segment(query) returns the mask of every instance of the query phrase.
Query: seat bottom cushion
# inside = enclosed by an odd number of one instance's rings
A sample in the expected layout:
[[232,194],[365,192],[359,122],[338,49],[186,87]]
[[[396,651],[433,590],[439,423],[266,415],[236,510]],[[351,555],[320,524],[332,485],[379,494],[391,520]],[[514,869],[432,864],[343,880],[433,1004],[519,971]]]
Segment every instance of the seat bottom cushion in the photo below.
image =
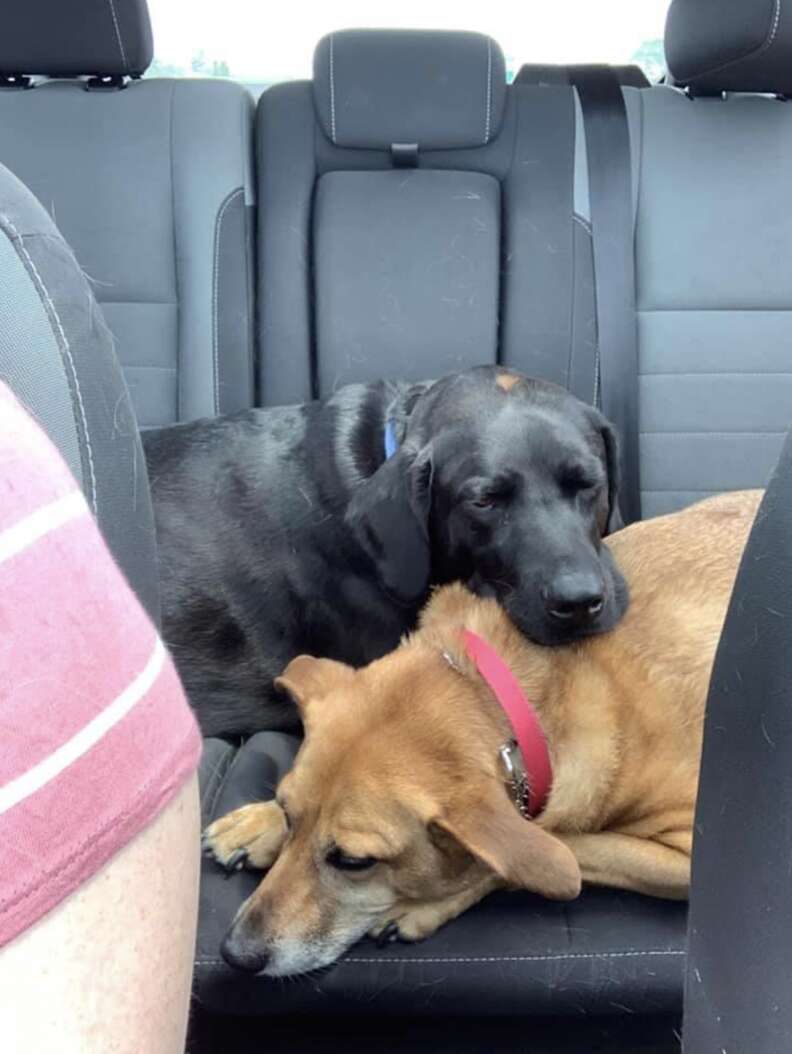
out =
[[[238,907],[261,878],[247,871],[227,877],[213,861],[204,859],[195,979],[196,997],[207,1010],[231,1014],[261,1015],[307,1013],[390,1013],[431,1016],[678,1012],[681,1008],[686,927],[686,905],[607,890],[589,888],[574,902],[560,905],[523,892],[494,894],[421,944],[379,947],[363,940],[331,968],[284,984],[282,980],[244,975],[229,968],[220,957],[219,945]],[[260,733],[238,750],[215,740],[207,741],[201,777],[206,822],[250,801],[271,799],[279,780],[292,763],[300,740],[281,733]]]

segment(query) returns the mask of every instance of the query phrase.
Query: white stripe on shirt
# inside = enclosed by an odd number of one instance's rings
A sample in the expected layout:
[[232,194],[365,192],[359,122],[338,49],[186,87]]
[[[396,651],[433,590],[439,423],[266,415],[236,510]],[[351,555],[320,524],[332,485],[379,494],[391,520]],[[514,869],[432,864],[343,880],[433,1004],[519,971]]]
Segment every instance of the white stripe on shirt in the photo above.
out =
[[0,564],[19,554],[53,531],[74,520],[88,514],[89,510],[81,491],[74,490],[55,501],[41,507],[12,526],[0,531]]
[[85,725],[73,736],[35,766],[0,788],[0,815],[35,793],[58,776],[99,742],[150,690],[163,668],[166,652],[161,639],[157,637],[153,651],[144,668],[118,697]]

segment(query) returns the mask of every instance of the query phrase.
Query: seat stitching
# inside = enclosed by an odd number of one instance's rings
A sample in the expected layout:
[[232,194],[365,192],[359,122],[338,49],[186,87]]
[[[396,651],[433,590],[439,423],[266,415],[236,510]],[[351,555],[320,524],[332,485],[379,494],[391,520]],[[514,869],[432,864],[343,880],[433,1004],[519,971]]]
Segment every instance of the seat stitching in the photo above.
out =
[[331,124],[331,135],[333,143],[336,144],[336,120],[335,97],[334,55],[334,34],[330,35],[329,49],[330,79]]
[[[207,787],[201,803],[202,809],[212,820],[221,789],[225,784],[229,770],[240,750],[229,744],[229,748],[224,754],[210,779],[215,781],[213,787],[210,783]],[[210,797],[212,806],[207,807]]]
[[[685,956],[686,952],[680,949],[650,949],[640,950],[594,953],[568,953],[544,955],[530,955],[463,957],[428,957],[424,958],[384,957],[344,957],[335,964],[335,968],[348,964],[362,965],[369,964],[412,965],[435,964],[476,964],[514,962],[552,962],[572,960],[585,961],[670,956],[679,957]],[[224,960],[212,957],[196,957],[195,965],[224,965]]]
[[96,477],[93,452],[79,378],[69,344],[58,312],[35,264],[26,247],[22,236],[8,216],[4,214],[2,218],[13,233],[18,243],[19,251],[23,254],[32,273],[40,294],[44,299],[57,326],[72,379],[85,440],[89,467],[90,487],[90,502],[95,516],[98,516]]
[[782,6],[782,0],[775,0],[774,11],[766,39],[759,47],[727,61],[719,65],[694,74],[688,79],[693,80],[720,72],[751,58],[757,58],[771,47],[775,39],[780,22]]
[[129,70],[129,64],[126,55],[120,30],[120,28],[115,7],[114,0],[108,0],[109,5],[110,7],[116,35],[122,59],[123,65],[125,70]]
[[219,259],[222,224],[225,213],[231,202],[245,190],[242,186],[230,192],[224,200],[218,212],[215,225],[213,273],[213,366],[214,400],[215,412],[219,414],[220,406],[219,361],[219,313],[218,309],[219,293]]
[[487,49],[488,53],[487,68],[486,101],[486,109],[485,130],[484,145],[488,144],[490,138],[491,124],[491,109],[492,87],[492,58],[491,39],[487,37]]

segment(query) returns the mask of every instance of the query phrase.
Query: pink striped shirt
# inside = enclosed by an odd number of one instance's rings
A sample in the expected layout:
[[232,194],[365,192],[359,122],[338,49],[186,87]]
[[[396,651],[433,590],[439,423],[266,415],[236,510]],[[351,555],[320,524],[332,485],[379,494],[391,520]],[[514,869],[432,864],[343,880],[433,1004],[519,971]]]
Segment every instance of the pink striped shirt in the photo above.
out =
[[159,637],[109,553],[80,490],[52,443],[0,382],[0,945],[9,941],[62,900],[154,818],[197,766],[201,738],[171,661]]

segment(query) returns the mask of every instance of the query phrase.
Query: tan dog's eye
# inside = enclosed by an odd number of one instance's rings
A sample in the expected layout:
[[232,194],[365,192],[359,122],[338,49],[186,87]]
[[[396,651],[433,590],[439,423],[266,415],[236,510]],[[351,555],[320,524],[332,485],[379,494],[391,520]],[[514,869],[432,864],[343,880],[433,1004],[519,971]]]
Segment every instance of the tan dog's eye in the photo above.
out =
[[378,862],[376,858],[370,856],[364,857],[358,857],[347,855],[340,848],[335,847],[326,855],[326,862],[331,866],[339,870],[346,871],[363,871],[372,867]]

